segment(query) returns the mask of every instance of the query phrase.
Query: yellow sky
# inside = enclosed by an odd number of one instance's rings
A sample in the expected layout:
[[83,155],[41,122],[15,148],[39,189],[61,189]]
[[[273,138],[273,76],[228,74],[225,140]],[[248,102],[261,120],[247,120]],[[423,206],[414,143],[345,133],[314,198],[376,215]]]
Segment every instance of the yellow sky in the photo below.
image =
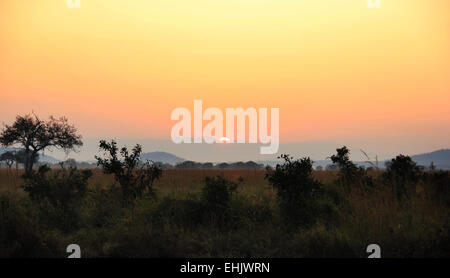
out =
[[339,138],[422,135],[440,136],[444,142],[450,141],[450,0],[381,0],[381,9],[368,9],[364,0],[81,0],[81,9],[68,9],[64,0],[0,0],[0,121],[11,122],[17,113],[35,112],[40,115],[65,115],[78,126],[84,137],[114,136],[118,137],[169,138],[173,123],[170,119],[171,111],[178,106],[192,108],[194,99],[202,99],[204,107],[280,107],[280,141],[325,140]]

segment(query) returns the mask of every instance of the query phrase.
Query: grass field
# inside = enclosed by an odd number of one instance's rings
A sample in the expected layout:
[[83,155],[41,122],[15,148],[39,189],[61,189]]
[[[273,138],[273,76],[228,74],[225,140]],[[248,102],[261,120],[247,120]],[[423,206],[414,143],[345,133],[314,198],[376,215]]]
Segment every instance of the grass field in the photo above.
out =
[[[450,257],[450,211],[448,205],[437,195],[433,184],[421,181],[410,188],[407,200],[398,201],[390,186],[379,181],[380,172],[370,172],[376,182],[371,188],[347,187],[336,182],[337,171],[314,171],[313,176],[333,195],[334,201],[326,221],[319,220],[311,226],[292,229],[286,228],[281,218],[275,190],[264,177],[265,170],[189,170],[183,169],[165,170],[161,178],[154,185],[155,197],[140,199],[133,208],[123,208],[114,189],[115,179],[97,169],[89,180],[87,195],[77,208],[78,221],[70,230],[60,228],[60,214],[36,205],[21,188],[22,180],[20,171],[1,169],[0,174],[1,217],[0,222],[0,257],[66,257],[65,247],[74,242],[82,247],[82,257],[367,257],[366,246],[373,243],[380,245],[383,257]],[[223,215],[207,213],[209,207],[202,205],[201,194],[205,177],[221,175],[232,181],[243,178]]]

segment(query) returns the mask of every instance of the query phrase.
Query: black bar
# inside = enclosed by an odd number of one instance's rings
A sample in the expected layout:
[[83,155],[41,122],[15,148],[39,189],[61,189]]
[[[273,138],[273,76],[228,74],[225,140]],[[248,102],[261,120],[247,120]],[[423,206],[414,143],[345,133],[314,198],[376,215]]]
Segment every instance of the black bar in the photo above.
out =
[[[393,274],[405,276],[410,275],[426,274],[429,278],[434,273],[446,273],[450,259],[192,259],[179,258],[175,259],[1,259],[0,264],[3,274],[8,269],[12,273],[17,274],[23,271],[31,271],[47,275],[52,274],[62,277],[69,273],[83,278],[88,274],[121,276],[126,278],[133,277],[138,273],[143,273],[140,277],[190,276],[199,277],[270,277],[274,276],[281,277],[311,277],[326,275],[332,277],[338,275],[355,275],[359,277],[375,276],[380,277],[389,276]],[[187,267],[189,262],[190,270],[183,272],[183,266]],[[254,267],[261,264],[265,265],[264,269]],[[213,271],[209,272],[210,266],[214,266]],[[243,271],[245,264],[247,271]],[[252,271],[249,269],[253,265]]]

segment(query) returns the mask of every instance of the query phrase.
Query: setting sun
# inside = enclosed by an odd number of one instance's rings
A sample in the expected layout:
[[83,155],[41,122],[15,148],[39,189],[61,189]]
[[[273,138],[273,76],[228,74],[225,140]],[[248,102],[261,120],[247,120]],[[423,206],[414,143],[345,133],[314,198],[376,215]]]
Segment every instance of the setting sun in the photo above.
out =
[[[189,274],[205,277],[263,275],[291,277],[326,271],[335,276],[338,271],[386,275],[383,266],[416,273],[420,261],[369,263],[362,258],[450,258],[450,0],[0,0],[0,258],[18,258],[4,262],[12,271],[3,270],[4,275],[26,269],[47,274],[59,261],[65,269],[57,275],[79,272],[93,274],[82,267],[98,267],[102,276],[108,268],[117,274],[125,257],[124,273],[141,272],[150,277],[160,272],[167,277]],[[442,263],[443,273],[448,272],[448,260],[427,260],[424,269],[428,275]],[[50,258],[102,258],[90,264],[87,259],[74,263]],[[46,258],[26,261],[18,267],[19,258]],[[337,262],[307,258],[339,258]]]
[[222,137],[218,140],[222,143],[226,143],[230,142],[230,139],[227,137]]
[[280,142],[331,141],[370,141],[372,145],[385,146],[376,142],[400,142],[407,138],[411,145],[392,143],[390,149],[402,148],[406,151],[428,151],[450,141],[450,78],[450,2],[445,0],[406,0],[382,1],[381,9],[368,9],[365,0],[234,0],[222,1],[210,0],[188,1],[182,0],[150,1],[108,0],[82,1],[79,9],[69,9],[65,0],[0,1],[0,92],[2,97],[0,117],[6,121],[11,114],[36,112],[42,115],[65,115],[75,123],[86,138],[104,137],[169,139],[171,126],[170,114],[173,109],[190,105],[194,99],[202,99],[205,106],[219,107],[280,107]]

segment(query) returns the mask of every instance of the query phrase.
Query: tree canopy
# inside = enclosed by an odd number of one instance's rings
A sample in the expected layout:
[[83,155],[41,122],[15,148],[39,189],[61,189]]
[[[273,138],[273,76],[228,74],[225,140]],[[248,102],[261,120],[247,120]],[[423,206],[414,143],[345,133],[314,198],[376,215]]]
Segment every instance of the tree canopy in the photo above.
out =
[[23,116],[20,115],[16,116],[16,119],[13,124],[9,125],[5,124],[0,134],[0,144],[4,146],[20,145],[24,148],[25,156],[25,171],[26,175],[31,173],[33,164],[38,152],[54,147],[68,152],[75,149],[77,147],[82,146],[81,135],[77,134],[77,130],[73,125],[69,124],[66,117],[55,118],[52,116],[47,120],[42,120],[36,115],[27,114]]

